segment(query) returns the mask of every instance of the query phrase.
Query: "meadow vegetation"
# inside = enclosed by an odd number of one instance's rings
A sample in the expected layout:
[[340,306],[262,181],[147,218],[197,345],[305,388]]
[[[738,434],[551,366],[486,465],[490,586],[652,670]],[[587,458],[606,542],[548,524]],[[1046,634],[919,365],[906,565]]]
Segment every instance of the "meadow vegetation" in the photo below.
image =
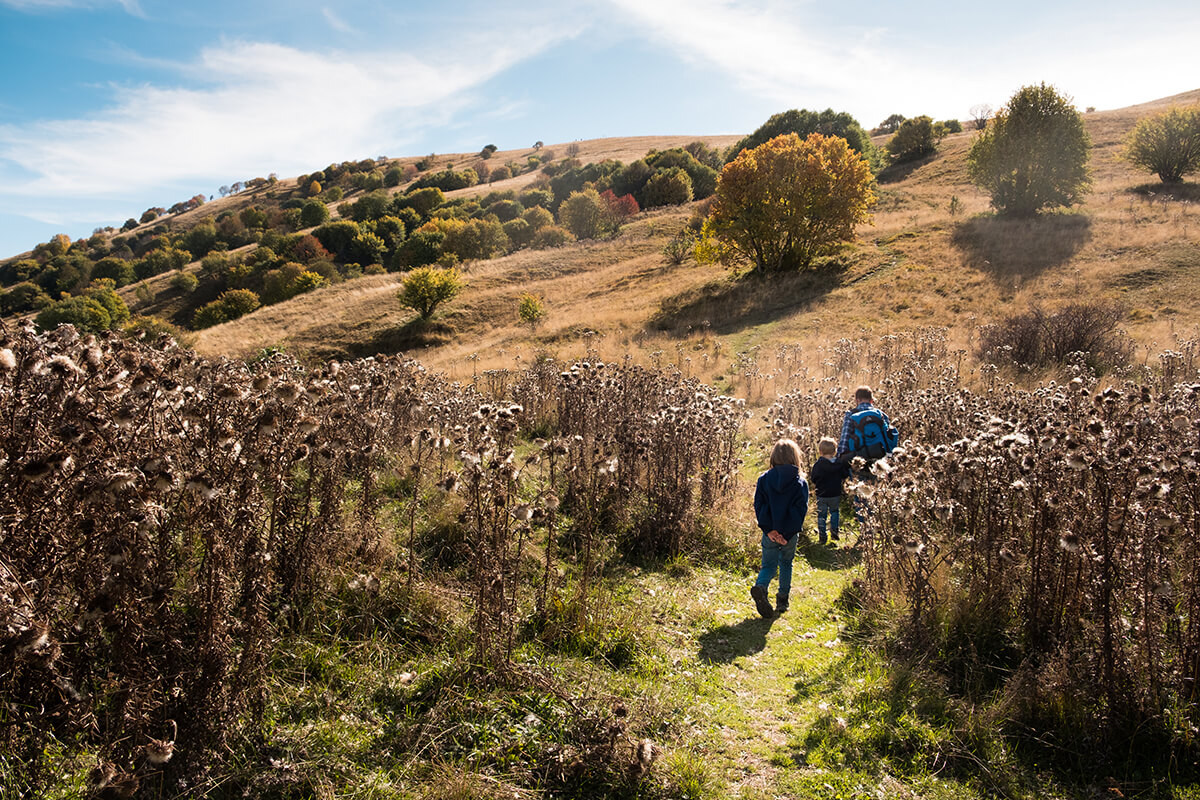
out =
[[[1142,184],[1131,160],[1131,131],[1170,103],[1080,116],[1050,88],[1023,89],[980,133],[894,114],[873,143],[846,114],[785,111],[747,139],[580,142],[553,148],[341,163],[291,181],[256,178],[208,205],[199,197],[78,243],[61,236],[0,267],[2,309],[27,318],[0,326],[0,661],[0,797],[997,797],[1197,797],[1197,564],[1200,365],[1193,328],[1200,303],[1200,246],[1191,184]],[[803,543],[790,612],[761,620],[745,595],[758,558],[747,490],[772,439],[789,435],[815,456],[817,438],[837,432],[855,384],[869,382],[906,439],[869,482],[849,485],[865,517],[848,525],[850,548]],[[786,262],[793,269],[738,271],[703,258],[727,177],[802,129],[875,169],[873,223]],[[1029,198],[969,180],[1023,120],[1023,92],[1084,145],[1086,171]],[[165,318],[197,328],[194,352]],[[447,295],[432,279],[462,275]]]

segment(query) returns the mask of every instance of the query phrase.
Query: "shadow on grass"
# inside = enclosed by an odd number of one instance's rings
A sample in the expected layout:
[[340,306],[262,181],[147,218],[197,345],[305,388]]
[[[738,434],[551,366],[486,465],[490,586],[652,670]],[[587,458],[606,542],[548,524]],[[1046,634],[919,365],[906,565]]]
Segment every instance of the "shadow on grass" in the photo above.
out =
[[803,555],[808,564],[813,568],[830,571],[837,571],[850,568],[860,563],[862,559],[861,551],[856,547],[841,546],[835,547],[828,544],[824,545],[813,543],[804,548]]
[[699,636],[700,649],[697,658],[708,664],[727,664],[739,657],[761,652],[766,647],[766,636],[774,622],[774,618],[766,619],[757,617],[750,617],[735,625],[722,625]]
[[877,176],[877,182],[882,185],[899,182],[907,178],[916,170],[933,160],[937,153],[932,153],[927,156],[904,162],[890,165],[880,170]]
[[1047,269],[1066,264],[1091,238],[1091,219],[1083,214],[1065,212],[1045,214],[1026,218],[1010,218],[994,215],[980,215],[960,223],[952,234],[951,242],[966,255],[969,265],[1007,284],[1010,280],[1034,278]]
[[351,344],[348,348],[350,356],[361,357],[379,354],[389,354],[402,353],[447,343],[452,340],[455,331],[453,327],[445,322],[437,320],[423,320],[415,318],[396,328],[385,329],[364,341]]
[[1131,193],[1153,201],[1170,202],[1200,202],[1200,183],[1182,183],[1169,184],[1156,181],[1131,187],[1128,191]]
[[647,323],[647,327],[654,330],[676,333],[705,326],[720,334],[731,334],[806,309],[843,284],[845,277],[845,266],[835,261],[797,272],[766,275],[755,273],[738,278],[730,278],[712,282],[701,287],[690,289],[663,300],[660,309]]

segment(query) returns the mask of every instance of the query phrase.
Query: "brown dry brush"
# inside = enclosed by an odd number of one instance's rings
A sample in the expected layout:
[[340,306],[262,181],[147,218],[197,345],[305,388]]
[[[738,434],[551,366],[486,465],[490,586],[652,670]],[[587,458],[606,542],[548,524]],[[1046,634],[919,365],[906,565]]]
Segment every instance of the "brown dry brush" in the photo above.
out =
[[[117,338],[78,337],[69,327],[41,337],[26,327],[0,340],[0,488],[6,499],[0,523],[0,659],[13,666],[0,674],[5,716],[0,722],[0,751],[14,755],[7,768],[31,786],[38,785],[46,743],[57,738],[69,753],[83,748],[99,757],[97,785],[161,772],[166,780],[199,768],[247,723],[252,731],[262,712],[264,671],[280,625],[304,622],[304,611],[343,559],[368,564],[379,546],[377,526],[342,516],[348,506],[369,517],[378,497],[374,477],[380,450],[414,422],[413,407],[428,383],[412,362],[370,360],[308,372],[288,358],[249,367],[229,361],[206,362],[164,340],[156,347]],[[165,758],[154,750],[156,743],[170,745]]]
[[908,422],[905,445],[875,470],[880,482],[858,487],[869,498],[874,520],[862,542],[869,600],[878,606],[898,598],[907,610],[901,642],[933,656],[958,690],[979,697],[1005,692],[1020,720],[1035,727],[1067,724],[1083,732],[1091,720],[1104,719],[1101,734],[1111,748],[1128,747],[1131,736],[1165,736],[1195,757],[1196,700],[1200,699],[1200,541],[1200,384],[1177,384],[1167,393],[1133,382],[1100,390],[1082,374],[1064,385],[1052,383],[1031,391],[998,385],[980,395],[947,383],[891,399],[890,409]]
[[[476,390],[427,375],[417,363],[393,358],[372,358],[310,370],[281,355],[253,364],[204,360],[164,339],[152,345],[114,337],[80,337],[69,327],[41,336],[28,327],[0,334],[0,487],[7,501],[0,513],[0,661],[13,666],[0,673],[0,753],[11,754],[0,767],[34,791],[44,783],[46,745],[58,741],[64,754],[88,752],[98,759],[92,787],[172,786],[217,767],[237,737],[261,737],[267,667],[279,634],[315,624],[311,610],[343,574],[397,566],[420,572],[414,532],[419,505],[458,491],[459,526],[470,549],[476,662],[481,674],[506,670],[531,594],[544,612],[563,558],[576,560],[583,609],[618,525],[639,510],[640,534],[654,552],[678,552],[700,515],[726,495],[736,470],[742,406],[693,382],[626,366],[582,364],[568,370],[542,362],[491,384],[497,392],[522,392],[523,402],[487,402]],[[378,514],[383,497],[378,475],[400,467],[412,476],[406,553],[397,557]],[[545,542],[544,565],[522,570],[532,536]],[[553,433],[521,458],[522,429]]]

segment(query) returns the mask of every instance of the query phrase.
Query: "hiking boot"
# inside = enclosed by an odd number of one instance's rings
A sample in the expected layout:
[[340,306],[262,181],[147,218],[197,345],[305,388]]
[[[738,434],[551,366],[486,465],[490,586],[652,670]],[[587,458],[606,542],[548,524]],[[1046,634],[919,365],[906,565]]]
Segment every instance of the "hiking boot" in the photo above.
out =
[[788,611],[789,607],[789,593],[777,593],[776,600],[776,613],[782,614]]
[[774,615],[774,611],[768,600],[766,587],[756,584],[750,590],[751,597],[754,601],[759,614],[764,618],[769,619]]

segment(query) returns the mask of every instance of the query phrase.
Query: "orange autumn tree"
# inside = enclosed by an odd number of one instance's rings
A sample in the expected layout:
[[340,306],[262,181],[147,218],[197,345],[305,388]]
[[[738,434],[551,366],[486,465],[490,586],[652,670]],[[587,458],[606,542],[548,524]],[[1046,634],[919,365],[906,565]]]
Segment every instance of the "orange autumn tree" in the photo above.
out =
[[874,180],[869,166],[862,156],[849,148],[844,138],[814,133],[802,140],[795,133],[778,136],[756,148],[744,151],[722,169],[713,205],[696,248],[696,259],[705,262],[721,262],[732,266],[749,262],[753,271],[764,273],[803,268],[841,243],[852,239],[856,225],[870,220],[869,210],[876,199],[871,187]]

